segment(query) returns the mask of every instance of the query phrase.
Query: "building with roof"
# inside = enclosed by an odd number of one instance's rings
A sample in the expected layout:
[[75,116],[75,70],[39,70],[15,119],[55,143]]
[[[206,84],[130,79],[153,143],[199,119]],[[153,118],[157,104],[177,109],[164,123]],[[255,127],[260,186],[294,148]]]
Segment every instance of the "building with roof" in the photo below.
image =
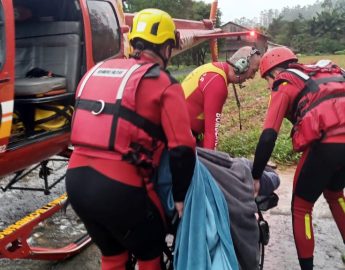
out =
[[[245,36],[235,37],[229,37],[222,40],[219,44],[219,51],[220,57],[224,57],[228,58],[236,51],[241,47],[246,46],[251,46],[257,48],[262,54],[267,51],[268,45],[268,37],[262,33],[256,32],[254,36],[249,35]],[[253,30],[230,21],[220,27],[224,32],[236,32],[251,31]]]

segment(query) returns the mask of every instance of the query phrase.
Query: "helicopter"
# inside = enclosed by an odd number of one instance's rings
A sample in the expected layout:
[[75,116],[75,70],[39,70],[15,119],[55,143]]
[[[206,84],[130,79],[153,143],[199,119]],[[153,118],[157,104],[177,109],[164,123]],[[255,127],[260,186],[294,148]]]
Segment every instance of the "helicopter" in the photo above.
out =
[[[46,194],[65,177],[63,176],[51,183],[47,180],[51,171],[47,164],[51,159],[67,161],[71,151],[69,140],[75,93],[78,83],[87,71],[97,67],[97,63],[109,58],[121,58],[129,56],[130,48],[127,36],[132,23],[133,14],[124,13],[122,0],[0,0],[0,149],[0,177],[15,174],[8,183],[0,188],[5,191],[12,189],[42,191]],[[30,246],[27,240],[35,226],[61,209],[68,197],[64,194],[58,198],[0,231],[0,258],[22,258],[52,260],[64,259],[77,253],[91,241],[87,234],[63,248],[55,249]],[[216,42],[217,37],[249,35],[249,32],[233,33],[222,33],[222,30],[214,26],[217,7],[216,0],[211,5],[210,18],[199,21],[174,19],[177,28],[178,46],[172,53],[176,55],[209,39],[213,60],[217,61]],[[44,188],[29,188],[15,185],[28,174],[28,170],[39,169],[39,175],[44,181]]]

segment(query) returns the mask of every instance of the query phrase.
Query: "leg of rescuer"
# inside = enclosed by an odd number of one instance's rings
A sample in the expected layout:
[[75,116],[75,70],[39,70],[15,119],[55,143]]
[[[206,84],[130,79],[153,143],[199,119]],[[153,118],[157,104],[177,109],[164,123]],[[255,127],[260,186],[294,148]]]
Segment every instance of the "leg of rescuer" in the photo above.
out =
[[[156,205],[151,201],[145,188],[140,185],[140,178],[133,185],[124,183],[104,176],[99,172],[90,167],[81,167],[77,168],[69,168],[67,175],[66,187],[72,207],[81,219],[93,241],[100,248],[102,255],[102,270],[125,270],[125,266],[128,259],[128,250],[138,258],[138,260],[143,260],[150,269],[159,269],[159,259],[164,245],[165,231],[162,218]],[[105,165],[117,164],[112,160],[101,161],[101,165]],[[72,163],[77,162],[77,156],[73,155],[71,159]],[[99,162],[94,162],[91,157],[90,161],[97,167]],[[130,202],[128,202],[128,198],[136,198]],[[123,163],[121,167],[127,169]],[[135,167],[133,171],[135,174]]]
[[339,229],[344,240],[345,225],[344,202],[343,190],[345,179],[345,171],[343,158],[345,147],[343,144],[324,143],[315,143],[304,153],[298,165],[294,181],[293,197],[292,201],[293,227],[295,242],[300,263],[302,270],[306,270],[313,269],[314,237],[312,223],[312,211],[314,204],[322,193],[323,193],[330,207]]
[[327,202],[332,213],[332,215],[335,221],[343,239],[343,240],[345,244],[345,201],[343,189],[342,189],[338,191],[325,190],[323,194]]
[[293,235],[294,235],[295,243],[300,264],[302,270],[309,270],[313,269],[314,238],[312,226],[312,210],[315,202],[309,202],[295,194],[297,183],[304,182],[300,178],[300,174],[306,159],[309,151],[305,151],[302,156],[298,164],[295,174],[293,188],[292,203],[291,207],[292,213]]
[[[343,189],[344,189],[345,171],[343,170],[342,176],[343,188],[340,189],[342,190],[335,191],[331,190],[331,188],[326,189],[323,194],[327,202],[332,213],[332,215],[334,219],[342,237],[342,238],[345,245],[345,199]],[[342,255],[342,260],[344,264],[345,262],[345,257],[344,252]]]
[[126,270],[125,266],[128,260],[128,252],[124,252],[124,253],[118,255],[112,256],[102,256],[101,259],[101,269],[104,270]]
[[327,202],[332,213],[332,215],[336,223],[345,244],[345,201],[344,194],[343,190],[345,185],[345,165],[343,168],[339,168],[332,179],[332,181],[323,194]]
[[312,183],[318,181],[313,176],[311,172],[313,168],[309,161],[310,153],[310,148],[303,153],[303,154],[298,164],[294,179],[292,201],[291,207],[292,211],[292,223],[295,242],[299,262],[302,270],[313,270],[313,258],[315,242],[314,241],[314,236],[312,218],[312,213],[314,204],[323,191],[321,190],[311,198],[304,193],[310,193],[313,188]]

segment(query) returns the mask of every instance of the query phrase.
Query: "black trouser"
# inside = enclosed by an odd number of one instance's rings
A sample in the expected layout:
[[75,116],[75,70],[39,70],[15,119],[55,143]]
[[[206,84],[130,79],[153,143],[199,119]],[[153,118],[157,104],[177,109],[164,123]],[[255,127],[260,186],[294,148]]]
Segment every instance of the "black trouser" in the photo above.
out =
[[307,201],[315,203],[324,190],[328,189],[332,191],[342,191],[345,185],[345,143],[318,143],[318,142],[311,146],[308,152],[304,154],[299,163],[295,177],[294,188],[294,194],[302,198]]
[[345,143],[322,143],[316,142],[306,151],[303,154],[298,165],[295,175],[292,202],[293,227],[295,242],[300,263],[302,269],[313,269],[314,237],[312,223],[312,210],[315,203],[322,193],[323,194],[330,208],[343,239],[345,240],[345,215],[344,210],[345,200],[343,192],[345,184]]
[[164,246],[165,234],[164,224],[157,208],[148,197],[144,187],[140,188],[123,184],[107,177],[89,167],[79,167],[81,168],[68,169],[66,177],[66,186],[68,197],[73,208],[83,222],[91,238],[100,249],[103,256],[112,256],[117,255],[127,250],[134,254],[139,260],[149,260],[157,257],[161,255]]

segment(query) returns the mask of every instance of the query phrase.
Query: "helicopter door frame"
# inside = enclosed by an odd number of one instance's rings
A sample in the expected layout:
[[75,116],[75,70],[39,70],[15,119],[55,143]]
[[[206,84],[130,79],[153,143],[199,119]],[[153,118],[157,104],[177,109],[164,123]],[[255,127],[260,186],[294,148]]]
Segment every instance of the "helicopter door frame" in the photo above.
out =
[[13,5],[11,0],[0,0],[0,64],[0,116],[1,120],[0,129],[0,155],[5,152],[10,139],[13,115],[14,95],[14,60],[15,56],[14,35],[15,37],[14,28],[14,14]]

